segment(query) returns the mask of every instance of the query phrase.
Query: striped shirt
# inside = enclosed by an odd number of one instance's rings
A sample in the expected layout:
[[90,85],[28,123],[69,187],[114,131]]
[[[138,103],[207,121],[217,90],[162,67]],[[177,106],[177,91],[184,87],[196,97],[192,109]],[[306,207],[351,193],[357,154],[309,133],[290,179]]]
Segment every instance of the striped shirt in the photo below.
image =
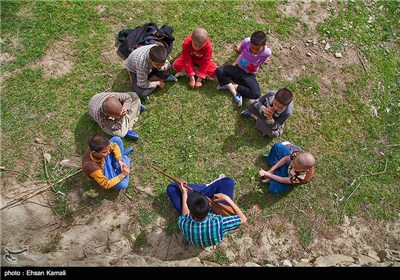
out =
[[109,92],[99,93],[94,95],[90,100],[88,106],[88,110],[90,117],[98,123],[102,127],[107,127],[114,131],[121,129],[122,125],[122,118],[118,119],[112,119],[104,114],[102,110],[103,103],[108,97],[112,97],[118,99],[123,105],[124,108],[128,108],[125,104],[132,102],[132,98],[131,94],[135,94],[132,92],[123,93]]
[[131,72],[136,73],[137,77],[137,85],[142,88],[156,88],[158,82],[152,82],[148,81],[148,76],[153,68],[150,60],[149,53],[151,48],[157,44],[153,44],[149,45],[142,46],[132,51],[128,58],[126,60],[126,68]]
[[225,234],[237,228],[241,225],[241,221],[240,216],[236,215],[223,217],[224,216],[209,213],[207,217],[201,221],[195,221],[189,214],[181,215],[178,220],[178,225],[186,239],[191,244],[197,247],[206,247],[213,246],[219,244],[222,240]]

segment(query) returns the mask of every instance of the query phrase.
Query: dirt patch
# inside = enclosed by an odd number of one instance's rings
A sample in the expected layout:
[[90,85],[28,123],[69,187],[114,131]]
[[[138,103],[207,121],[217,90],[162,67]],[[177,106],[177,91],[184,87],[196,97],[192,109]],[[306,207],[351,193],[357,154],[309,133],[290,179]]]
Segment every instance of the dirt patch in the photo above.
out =
[[74,55],[73,48],[75,41],[74,37],[69,36],[60,38],[52,43],[43,57],[38,61],[33,64],[33,68],[39,68],[43,69],[43,78],[48,79],[56,77],[60,77],[71,71],[74,67],[76,63],[76,59]]

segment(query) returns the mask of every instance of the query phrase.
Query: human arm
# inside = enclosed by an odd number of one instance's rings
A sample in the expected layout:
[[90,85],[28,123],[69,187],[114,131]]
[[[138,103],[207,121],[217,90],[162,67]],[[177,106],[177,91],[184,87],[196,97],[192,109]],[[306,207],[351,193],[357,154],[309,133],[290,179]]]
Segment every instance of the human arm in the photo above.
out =
[[180,181],[178,185],[182,195],[182,215],[189,214],[190,212],[187,203],[188,194],[187,193],[187,182],[183,181]]
[[241,44],[236,44],[238,45],[233,45],[233,50],[238,54],[240,54],[242,50],[241,49]]
[[214,194],[214,198],[213,201],[217,202],[221,202],[226,201],[232,208],[235,214],[239,216],[241,220],[241,224],[242,224],[246,223],[247,219],[246,217],[241,210],[231,198],[227,195],[222,193],[217,193],[219,194]]
[[289,161],[290,161],[290,155],[289,155],[287,156],[286,156],[282,158],[274,165],[267,171],[271,173],[272,173],[277,169],[284,165],[285,164]]
[[[202,80],[206,78],[209,67],[211,62],[212,56],[212,47],[209,39],[207,39],[202,48],[198,52],[202,54],[201,58],[196,60],[196,64],[198,64],[199,68],[197,72],[196,73],[197,78],[197,82],[201,82]],[[198,79],[201,78],[200,80]]]
[[271,60],[271,56],[267,56],[269,57],[262,63],[265,64],[269,64]]
[[94,172],[90,173],[90,178],[94,179],[101,187],[105,189],[109,189],[113,187],[123,180],[128,173],[129,175],[130,169],[127,167],[121,169],[121,173],[118,175],[110,179],[107,179],[102,170],[100,169],[95,170]]
[[191,76],[189,76],[189,85],[192,89],[195,88],[196,83],[195,78],[195,76],[193,75]]
[[290,184],[292,183],[289,177],[283,177],[276,175],[269,171],[260,170],[259,175],[264,178],[265,177],[269,178],[275,181],[286,184]]
[[187,37],[182,45],[182,52],[183,60],[186,72],[188,77],[194,76],[195,75],[194,64],[192,58],[191,54],[190,56],[191,51],[193,51],[192,44],[191,36],[190,36],[188,37]]

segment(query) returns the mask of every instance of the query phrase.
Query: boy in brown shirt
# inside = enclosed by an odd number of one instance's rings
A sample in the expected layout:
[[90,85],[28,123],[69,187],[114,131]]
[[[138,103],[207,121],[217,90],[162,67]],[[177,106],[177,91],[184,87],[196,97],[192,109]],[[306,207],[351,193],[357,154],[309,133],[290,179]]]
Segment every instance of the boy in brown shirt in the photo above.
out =
[[278,142],[272,146],[271,150],[266,159],[267,164],[272,167],[267,171],[261,169],[258,175],[262,178],[263,182],[269,182],[269,191],[273,194],[278,194],[283,192],[292,187],[309,183],[313,178],[315,171],[315,158],[311,153],[299,151],[295,151],[291,152],[289,148],[291,144],[287,146],[282,143]]
[[104,189],[116,188],[117,189],[126,189],[129,183],[130,161],[128,156],[133,150],[133,146],[124,151],[123,143],[120,137],[116,136],[112,137],[110,140],[100,135],[94,134],[89,141],[89,148],[85,153],[82,160],[82,168],[85,174],[88,178],[93,179]]

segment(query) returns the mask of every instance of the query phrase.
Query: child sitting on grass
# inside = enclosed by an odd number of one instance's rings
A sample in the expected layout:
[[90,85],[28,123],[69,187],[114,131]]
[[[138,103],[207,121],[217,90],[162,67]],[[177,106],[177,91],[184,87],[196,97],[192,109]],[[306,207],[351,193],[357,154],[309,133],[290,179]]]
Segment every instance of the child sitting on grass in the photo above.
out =
[[86,176],[90,179],[94,179],[102,188],[107,189],[115,188],[118,189],[126,189],[129,183],[130,161],[128,156],[133,150],[133,146],[124,151],[123,143],[120,137],[116,136],[113,137],[109,140],[101,135],[95,134],[89,139],[89,147],[83,156],[82,163],[82,168]]
[[213,80],[215,76],[216,65],[212,59],[212,48],[207,30],[203,28],[196,28],[191,35],[187,36],[182,45],[182,52],[173,63],[173,67],[176,72],[175,77],[185,76],[189,77],[189,85],[192,89],[194,88],[199,89],[202,85],[202,81],[207,78]]
[[[266,158],[266,162],[271,168],[267,171],[260,169],[259,174],[264,183],[269,183],[269,191],[273,194],[279,194],[294,186],[297,186],[309,183],[313,179],[315,171],[315,158],[311,153],[299,151],[299,149],[293,149],[294,145],[287,143],[287,146],[283,143],[277,142],[272,147]],[[291,150],[296,150],[292,152]]]
[[271,50],[266,47],[266,34],[262,31],[257,31],[252,34],[250,38],[245,38],[240,45],[234,46],[235,51],[240,54],[236,65],[229,65],[221,66],[216,69],[216,74],[218,79],[219,85],[216,89],[223,90],[228,89],[232,94],[236,103],[240,107],[243,101],[242,98],[245,97],[251,99],[256,99],[260,97],[261,93],[260,87],[256,77],[256,75],[261,65],[269,63],[271,54]]

